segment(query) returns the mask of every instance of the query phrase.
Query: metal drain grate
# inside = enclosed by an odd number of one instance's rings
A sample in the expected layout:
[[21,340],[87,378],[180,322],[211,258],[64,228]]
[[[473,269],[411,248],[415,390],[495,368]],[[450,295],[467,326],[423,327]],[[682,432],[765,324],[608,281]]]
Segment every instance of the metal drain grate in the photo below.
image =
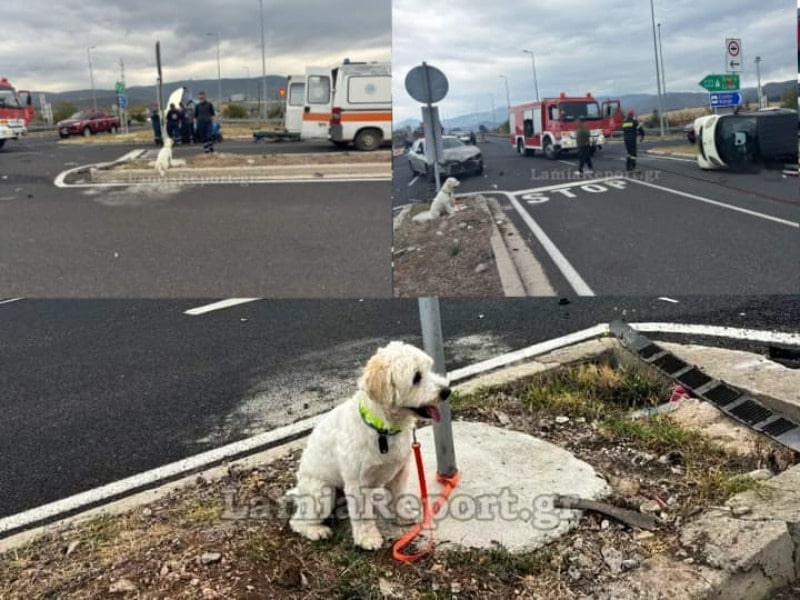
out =
[[742,395],[743,394],[739,391],[729,387],[724,384],[721,384],[704,393],[704,396],[709,400],[715,404],[722,407],[726,406]]
[[711,381],[712,379],[696,367],[677,377],[678,381],[691,388],[699,388]]
[[639,354],[642,358],[647,359],[651,358],[654,355],[662,351],[662,349],[654,344],[650,344],[640,350],[639,349]]
[[772,411],[762,406],[753,400],[747,399],[742,403],[731,409],[730,413],[745,422],[751,425],[761,422],[773,415]]
[[667,373],[672,374],[682,369],[688,365],[686,363],[672,354],[666,354],[659,358],[652,363],[653,364]]
[[790,421],[780,416],[779,418],[767,425],[761,430],[766,434],[775,437],[780,436],[790,431],[798,428],[798,426]]

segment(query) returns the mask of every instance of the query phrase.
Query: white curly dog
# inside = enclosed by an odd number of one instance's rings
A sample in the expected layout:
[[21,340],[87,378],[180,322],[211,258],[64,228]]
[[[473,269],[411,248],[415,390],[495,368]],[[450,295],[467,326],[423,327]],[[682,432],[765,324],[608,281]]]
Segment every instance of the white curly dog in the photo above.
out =
[[159,151],[155,163],[155,167],[162,177],[165,175],[167,169],[172,166],[172,154],[173,140],[166,136],[163,141],[163,146]]
[[455,213],[455,204],[453,196],[455,188],[459,186],[460,182],[455,177],[448,177],[432,202],[430,210],[421,212],[414,216],[413,220],[417,222],[427,222],[445,215],[449,215]]
[[409,518],[408,508],[398,505],[404,490],[411,465],[412,430],[417,420],[440,420],[440,403],[451,395],[447,380],[432,371],[433,361],[425,352],[411,345],[395,341],[379,349],[369,360],[359,381],[359,389],[353,396],[326,414],[313,430],[299,464],[296,487],[288,492],[295,505],[295,511],[290,521],[290,528],[310,540],[327,539],[333,532],[324,522],[335,509],[335,490],[344,490],[355,545],[374,551],[382,546],[383,538],[377,526],[377,516],[391,516],[400,521]]

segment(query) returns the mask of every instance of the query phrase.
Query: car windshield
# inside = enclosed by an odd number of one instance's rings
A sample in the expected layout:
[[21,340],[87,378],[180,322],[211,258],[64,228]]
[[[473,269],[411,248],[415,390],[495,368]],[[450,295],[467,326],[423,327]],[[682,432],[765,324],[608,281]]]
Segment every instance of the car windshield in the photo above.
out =
[[89,117],[89,113],[82,111],[80,111],[73,114],[68,118],[78,120],[85,119]]
[[575,121],[581,116],[588,120],[601,120],[599,108],[597,103],[592,101],[584,102],[564,102],[560,104],[561,112],[561,119],[567,121]]
[[0,88],[0,108],[21,108],[18,98],[14,90],[6,88]]
[[754,116],[725,115],[719,119],[714,134],[714,140],[717,152],[723,162],[729,165],[742,164],[753,160],[757,152],[758,136],[757,120]]
[[442,149],[449,149],[456,148],[464,146],[463,142],[456,138],[446,137],[442,139]]

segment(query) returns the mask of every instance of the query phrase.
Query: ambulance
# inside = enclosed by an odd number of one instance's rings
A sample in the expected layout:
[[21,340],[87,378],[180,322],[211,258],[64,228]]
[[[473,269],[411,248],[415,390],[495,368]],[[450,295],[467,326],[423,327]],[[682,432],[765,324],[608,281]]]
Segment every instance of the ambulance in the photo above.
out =
[[606,100],[601,104],[589,93],[584,96],[569,97],[563,91],[558,98],[548,98],[511,107],[509,117],[510,142],[520,155],[534,155],[537,150],[542,151],[546,158],[554,160],[563,152],[577,150],[575,133],[577,129],[579,118],[583,117],[585,125],[590,131],[591,142],[594,148],[600,149],[613,132],[622,125],[623,115],[619,100]]
[[[391,143],[392,104],[391,87],[391,65],[387,62],[352,62],[346,59],[342,63],[331,68],[321,67],[307,67],[305,77],[303,114],[300,129],[300,139],[305,140],[325,139],[340,147],[346,147],[353,144],[357,150],[370,151]],[[290,113],[287,101],[287,122]]]
[[27,133],[27,128],[34,115],[32,100],[32,95],[26,90],[17,91],[7,78],[0,78],[0,149],[8,138],[16,140]]

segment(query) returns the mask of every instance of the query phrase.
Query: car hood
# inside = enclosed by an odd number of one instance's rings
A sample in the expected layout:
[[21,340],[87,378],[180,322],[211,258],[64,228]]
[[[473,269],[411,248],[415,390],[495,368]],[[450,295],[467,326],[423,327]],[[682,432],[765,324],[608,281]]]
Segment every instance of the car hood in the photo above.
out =
[[458,148],[448,148],[443,151],[443,158],[447,161],[462,161],[477,157],[480,153],[479,149],[473,146],[466,146]]

